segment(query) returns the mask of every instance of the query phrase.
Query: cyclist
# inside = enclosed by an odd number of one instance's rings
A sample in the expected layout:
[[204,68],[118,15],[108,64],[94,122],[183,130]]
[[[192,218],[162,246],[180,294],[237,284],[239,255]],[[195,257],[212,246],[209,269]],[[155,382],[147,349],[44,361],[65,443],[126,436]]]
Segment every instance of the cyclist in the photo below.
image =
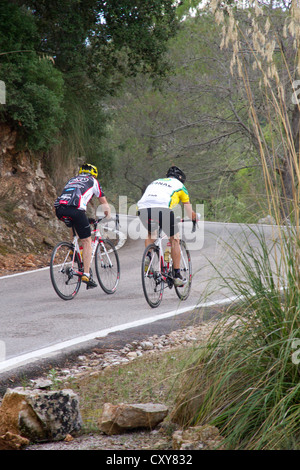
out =
[[65,186],[61,194],[55,201],[54,206],[58,219],[64,221],[69,228],[73,225],[81,241],[83,249],[82,255],[83,259],[83,273],[81,278],[88,288],[96,287],[97,285],[90,275],[90,267],[92,251],[92,245],[91,230],[89,220],[86,214],[87,205],[94,196],[99,197],[99,201],[103,206],[104,213],[106,217],[110,218],[110,208],[101,186],[98,180],[98,172],[97,167],[86,163],[79,168],[79,174],[69,180]]
[[194,221],[197,217],[196,212],[193,211],[188,192],[184,184],[186,179],[184,172],[179,168],[175,166],[171,166],[168,170],[165,178],[158,179],[152,182],[146,189],[142,197],[137,203],[138,215],[143,225],[148,231],[148,235],[145,241],[145,248],[156,239],[156,232],[155,228],[158,224],[169,238],[171,245],[171,254],[173,262],[174,272],[174,284],[178,287],[182,286],[188,281],[182,278],[180,271],[180,238],[179,229],[173,209],[178,203],[182,202],[189,218]]

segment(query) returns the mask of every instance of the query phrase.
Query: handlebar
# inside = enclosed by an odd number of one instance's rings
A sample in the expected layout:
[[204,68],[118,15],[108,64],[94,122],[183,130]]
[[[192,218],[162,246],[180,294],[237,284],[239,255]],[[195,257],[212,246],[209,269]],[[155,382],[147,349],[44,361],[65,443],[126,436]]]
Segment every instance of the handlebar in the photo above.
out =
[[198,213],[196,215],[196,220],[187,219],[183,219],[179,217],[176,217],[176,220],[181,223],[188,222],[192,221],[193,226],[192,229],[192,233],[196,231],[196,229],[198,226],[198,222],[200,219],[202,214]]
[[[94,225],[95,230],[96,229],[98,224],[103,220],[107,218],[106,216],[102,216],[97,219],[91,218],[89,218],[89,221],[90,225]],[[118,231],[119,227],[119,214],[115,214],[117,215],[114,217],[110,217],[107,221],[111,220],[115,220],[115,226]]]

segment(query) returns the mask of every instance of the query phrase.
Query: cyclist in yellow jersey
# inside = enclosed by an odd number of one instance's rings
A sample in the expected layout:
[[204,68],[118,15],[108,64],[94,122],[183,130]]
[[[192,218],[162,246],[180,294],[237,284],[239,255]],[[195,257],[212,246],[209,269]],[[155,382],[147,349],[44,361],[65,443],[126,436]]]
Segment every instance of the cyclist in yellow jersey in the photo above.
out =
[[187,281],[181,277],[180,270],[180,243],[179,228],[173,210],[173,208],[181,202],[184,206],[186,213],[190,219],[196,220],[196,212],[193,211],[188,192],[184,184],[186,179],[184,172],[176,166],[171,166],[168,171],[165,178],[158,179],[149,184],[142,197],[137,204],[140,220],[148,231],[148,235],[145,241],[145,248],[156,239],[156,230],[154,229],[158,224],[169,238],[171,245],[171,254],[173,262],[174,272],[174,284],[177,286],[183,286]]

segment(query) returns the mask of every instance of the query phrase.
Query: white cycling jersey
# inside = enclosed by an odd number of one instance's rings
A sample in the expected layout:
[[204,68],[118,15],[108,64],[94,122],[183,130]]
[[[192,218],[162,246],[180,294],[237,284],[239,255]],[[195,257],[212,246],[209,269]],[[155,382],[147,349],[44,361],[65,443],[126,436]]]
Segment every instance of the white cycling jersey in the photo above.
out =
[[139,210],[144,208],[159,207],[169,208],[171,209],[175,207],[179,202],[185,203],[189,202],[189,196],[188,192],[183,183],[176,178],[172,177],[158,179],[149,184],[144,193],[141,199],[138,201],[137,206]]
[[54,204],[55,207],[61,206],[70,206],[75,207],[80,210],[86,211],[87,205],[93,196],[100,197],[104,196],[102,189],[97,179],[90,175],[86,175],[80,174],[75,177],[71,178],[66,185],[62,193],[56,200]]

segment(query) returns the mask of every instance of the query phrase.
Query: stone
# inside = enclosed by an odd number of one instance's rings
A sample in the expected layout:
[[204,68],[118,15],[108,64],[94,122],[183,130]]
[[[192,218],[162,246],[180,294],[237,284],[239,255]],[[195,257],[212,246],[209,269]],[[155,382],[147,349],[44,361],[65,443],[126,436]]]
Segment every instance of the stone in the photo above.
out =
[[106,434],[111,435],[116,434],[120,434],[129,430],[139,428],[153,429],[156,426],[168,415],[168,409],[165,405],[148,403],[144,404],[124,404],[124,403],[113,405],[110,403],[104,403],[103,412],[99,425],[100,430]]
[[39,379],[34,382],[34,388],[39,389],[52,389],[50,388],[54,385],[53,384],[51,380],[43,379]]
[[63,440],[69,434],[78,432],[81,428],[82,422],[79,410],[79,401],[77,395],[71,390],[51,391],[34,389],[30,390],[21,387],[13,389],[8,389],[5,394],[0,409],[0,435],[10,432],[27,438],[34,442]]
[[276,225],[276,220],[270,215],[268,215],[264,218],[262,218],[258,220],[258,223],[261,224],[272,225]]
[[45,179],[46,177],[45,173],[44,172],[41,167],[41,163],[39,161],[38,166],[38,167],[35,172],[37,180],[39,178]]
[[154,346],[152,342],[148,341],[142,341],[140,344],[143,350],[152,350]]
[[0,450],[19,450],[29,445],[30,441],[26,438],[23,437],[19,435],[13,434],[7,431],[4,435],[0,436]]
[[206,425],[200,426],[190,427],[185,430],[179,430],[174,432],[172,436],[172,446],[174,450],[222,450],[222,444],[223,438],[219,434],[219,430],[214,426]]

